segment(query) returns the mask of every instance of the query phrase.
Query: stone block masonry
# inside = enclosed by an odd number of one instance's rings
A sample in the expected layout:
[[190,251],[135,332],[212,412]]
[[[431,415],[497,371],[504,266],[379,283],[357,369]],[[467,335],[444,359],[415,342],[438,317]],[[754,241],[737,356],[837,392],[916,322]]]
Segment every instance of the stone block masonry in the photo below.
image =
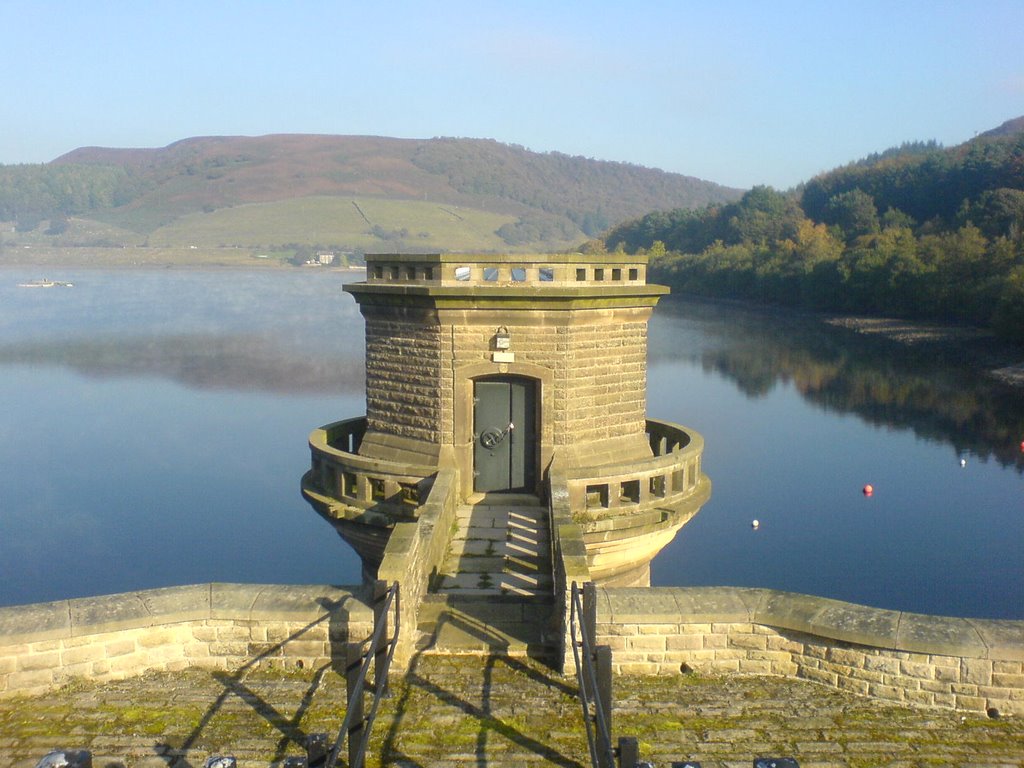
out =
[[[538,401],[530,404],[530,478],[539,478],[555,459],[570,467],[606,463],[623,458],[651,458],[645,435],[647,323],[655,304],[667,288],[645,284],[646,259],[633,257],[569,254],[369,254],[367,282],[346,284],[345,290],[356,298],[366,322],[366,431],[357,450],[360,456],[401,463],[462,469],[461,496],[472,494],[475,383],[481,379],[510,378],[525,380]],[[503,347],[497,349],[499,329]]]
[[245,665],[289,667],[322,666],[329,663],[343,664],[346,643],[350,638],[360,641],[372,634],[373,614],[361,591],[321,586],[202,584],[21,606],[0,608],[0,697],[37,694],[79,678],[98,681],[118,680],[151,671],[178,671],[190,668],[233,670]]
[[371,312],[366,324],[367,417],[370,430],[392,434],[426,443],[439,443],[441,439],[441,404],[438,383],[443,378],[442,336],[440,327],[421,318],[377,318]]
[[615,673],[631,675],[697,673],[774,675],[803,678],[849,692],[893,702],[993,714],[1024,716],[1024,622],[949,618],[875,609],[828,599],[761,589],[713,588],[597,589],[597,643],[611,646]]
[[[1024,622],[926,616],[868,608],[833,600],[761,589],[725,588],[598,588],[597,596],[597,643],[612,647],[614,671],[619,675],[674,675],[691,672],[719,675],[767,675],[805,679],[843,691],[908,705],[1015,716],[1024,716]],[[190,669],[234,670],[244,667],[301,668],[343,664],[346,642],[365,640],[372,632],[372,610],[362,590],[319,586],[204,584],[23,606],[0,608],[0,698],[41,693],[74,680],[113,681],[153,671],[175,672]],[[417,600],[411,599],[402,625],[413,626]],[[396,656],[399,667],[409,661],[405,652]]]
[[572,313],[514,310],[466,316],[464,312],[439,312],[437,319],[405,313],[391,317],[372,307],[366,308],[367,416],[369,430],[422,442],[453,444],[456,389],[450,379],[461,367],[490,361],[492,338],[498,325],[507,328],[513,338],[516,360],[554,372],[553,417],[548,428],[556,445],[610,441],[642,434],[645,416],[647,308],[610,311],[579,311],[588,323],[574,323]]

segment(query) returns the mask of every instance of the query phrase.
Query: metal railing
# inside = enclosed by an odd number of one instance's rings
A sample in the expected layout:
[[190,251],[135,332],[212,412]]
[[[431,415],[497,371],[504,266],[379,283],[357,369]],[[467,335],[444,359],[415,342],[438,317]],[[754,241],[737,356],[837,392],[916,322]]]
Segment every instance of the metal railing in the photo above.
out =
[[[328,768],[333,768],[336,764],[343,745],[348,742],[348,768],[363,768],[366,750],[380,701],[387,689],[388,673],[400,632],[400,606],[399,585],[397,581],[389,587],[383,581],[377,581],[374,591],[374,631],[365,650],[358,654],[349,654],[346,670],[346,686],[348,697],[345,717],[339,729],[337,737],[324,765]],[[365,713],[364,700],[367,679],[371,664],[374,668],[372,695],[368,714]],[[394,604],[394,631],[390,638],[387,637],[390,611]]]
[[[639,768],[653,764],[640,761],[638,740],[634,737],[619,737],[616,747],[612,747],[612,662],[610,645],[596,645],[597,604],[595,583],[587,582],[581,587],[574,580],[571,585],[570,632],[586,735],[593,768]],[[799,768],[798,762],[792,757],[760,757],[753,760],[753,768]],[[701,763],[694,761],[674,761],[671,765],[689,768],[700,768]]]
[[[615,753],[611,744],[611,650],[609,646],[595,647],[596,631],[596,616],[586,614],[594,612],[595,604],[593,600],[587,600],[588,611],[584,613],[583,589],[574,580],[571,589],[570,634],[585,729],[593,768],[616,768]],[[595,585],[588,583],[583,587],[593,591]]]

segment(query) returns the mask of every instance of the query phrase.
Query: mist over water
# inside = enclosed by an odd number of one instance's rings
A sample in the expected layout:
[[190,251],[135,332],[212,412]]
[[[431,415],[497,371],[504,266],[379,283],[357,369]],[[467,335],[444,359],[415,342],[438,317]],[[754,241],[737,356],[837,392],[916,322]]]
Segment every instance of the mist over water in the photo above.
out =
[[298,481],[310,464],[306,440],[311,429],[340,417],[363,413],[363,323],[354,302],[342,292],[343,273],[308,271],[289,272],[90,270],[60,275],[74,288],[17,289],[31,274],[0,270],[0,454],[0,604],[33,602],[177,584],[213,581],[353,584],[360,580],[359,559],[301,499]]
[[[204,581],[355,584],[359,581],[359,559],[300,497],[298,480],[310,464],[306,436],[315,426],[364,413],[363,322],[354,301],[341,290],[342,281],[362,276],[313,270],[84,270],[46,276],[75,283],[74,288],[20,289],[16,285],[41,275],[0,269],[0,604],[15,604]],[[706,440],[705,469],[714,485],[711,501],[652,565],[654,585],[724,584],[771,587],[915,612],[1024,619],[1024,458],[1024,395],[985,380],[933,349],[914,350],[856,336],[809,320],[672,297],[660,304],[651,323],[648,413],[699,430]],[[866,482],[876,487],[870,499],[860,492]]]

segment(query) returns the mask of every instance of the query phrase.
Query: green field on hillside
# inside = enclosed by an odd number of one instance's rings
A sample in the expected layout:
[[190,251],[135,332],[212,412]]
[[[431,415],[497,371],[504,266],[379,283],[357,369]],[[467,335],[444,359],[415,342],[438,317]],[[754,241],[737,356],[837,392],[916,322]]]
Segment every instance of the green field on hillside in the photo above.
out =
[[[363,251],[406,250],[509,250],[509,246],[494,233],[501,225],[517,220],[514,216],[424,201],[320,196],[258,204],[250,204],[182,216],[172,223],[156,230],[147,238],[151,246],[195,245],[209,247],[232,245],[263,249],[286,243],[315,243]],[[570,247],[573,242],[544,243],[546,249]]]

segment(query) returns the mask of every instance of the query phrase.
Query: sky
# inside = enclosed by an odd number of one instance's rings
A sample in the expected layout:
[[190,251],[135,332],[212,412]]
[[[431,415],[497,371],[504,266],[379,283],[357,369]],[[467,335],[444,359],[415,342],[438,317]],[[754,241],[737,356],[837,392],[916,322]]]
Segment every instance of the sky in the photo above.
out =
[[399,2],[182,0],[0,0],[0,164],[47,162],[79,146],[160,147],[191,136],[287,133],[351,134],[417,138],[440,136],[490,138],[527,148],[644,165],[742,188],[762,183],[785,190],[824,171],[907,141],[934,140],[951,147],[1024,112],[1024,0],[858,0],[607,1],[541,0]]

